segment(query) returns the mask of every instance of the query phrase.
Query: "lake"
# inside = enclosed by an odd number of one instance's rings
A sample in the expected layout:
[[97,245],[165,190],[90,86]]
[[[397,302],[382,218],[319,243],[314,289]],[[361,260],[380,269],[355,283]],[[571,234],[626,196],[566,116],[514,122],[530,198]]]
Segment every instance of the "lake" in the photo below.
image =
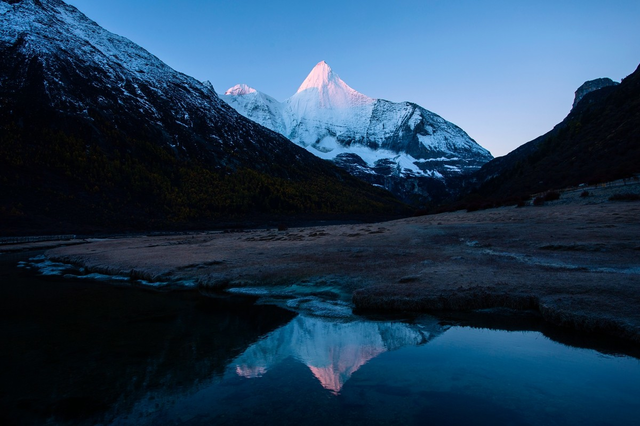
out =
[[124,280],[105,283],[55,275],[40,278],[33,270],[15,267],[38,253],[0,255],[0,340],[4,346],[0,354],[0,422],[5,425],[41,424],[80,425],[217,425],[232,424],[297,425],[456,424],[519,425],[636,425],[640,416],[640,362],[635,349],[623,343],[581,336],[551,328],[526,315],[498,312],[443,318],[429,316],[325,317],[306,311],[302,314],[269,304],[255,303],[257,298],[233,295],[203,295],[195,290],[165,292],[133,286]]

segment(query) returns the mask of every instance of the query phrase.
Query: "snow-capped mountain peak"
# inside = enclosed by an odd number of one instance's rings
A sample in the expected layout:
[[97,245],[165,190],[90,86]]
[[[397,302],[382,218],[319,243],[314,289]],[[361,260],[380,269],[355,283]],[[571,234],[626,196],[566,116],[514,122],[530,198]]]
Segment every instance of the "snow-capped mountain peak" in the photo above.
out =
[[320,89],[332,83],[334,84],[337,82],[344,84],[337,74],[335,74],[329,65],[324,61],[320,61],[311,71],[296,92],[298,93],[311,88]]
[[297,90],[295,97],[316,98],[319,108],[348,108],[357,105],[367,104],[373,102],[374,100],[358,92],[346,84],[331,68],[325,61],[320,61],[312,70]]
[[237,84],[225,92],[225,95],[230,95],[239,96],[257,92],[256,89],[253,88],[245,84]]
[[[0,117],[6,113],[5,99],[28,99],[25,90],[44,108],[77,119],[112,123],[120,132],[140,135],[179,155],[215,162],[219,168],[247,167],[256,169],[280,162],[285,166],[297,160],[320,164],[317,158],[310,156],[286,140],[242,117],[226,103],[221,101],[210,82],[201,82],[173,69],[149,52],[128,39],[108,31],[87,17],[75,7],[60,0],[0,0]],[[246,85],[238,85],[226,92],[230,95],[251,100],[257,105],[272,104],[278,108],[278,102]],[[279,115],[265,115],[264,120],[283,121]],[[242,152],[229,157],[230,146]]]
[[240,89],[231,88],[222,98],[241,114],[283,135],[323,159],[331,160],[354,175],[376,185],[382,186],[409,202],[416,203],[443,198],[454,194],[456,188],[448,187],[449,182],[456,182],[460,174],[476,170],[492,158],[491,154],[475,142],[463,130],[439,116],[411,102],[395,103],[380,99],[373,99],[351,88],[336,74],[326,62],[321,61],[313,69],[292,97],[280,102],[259,91],[244,95],[231,93]]

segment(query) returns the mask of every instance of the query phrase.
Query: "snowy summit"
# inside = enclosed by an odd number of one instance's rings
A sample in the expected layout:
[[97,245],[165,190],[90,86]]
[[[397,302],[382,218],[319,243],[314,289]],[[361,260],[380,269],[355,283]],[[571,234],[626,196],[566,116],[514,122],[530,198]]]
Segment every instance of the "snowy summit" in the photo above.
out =
[[320,61],[313,69],[297,90],[296,95],[301,96],[305,96],[316,97],[320,108],[347,108],[355,106],[374,102],[374,99],[368,97],[356,91],[346,84],[330,67],[325,61]]
[[245,84],[239,84],[235,86],[234,86],[226,91],[224,95],[228,95],[239,96],[257,92],[254,88],[250,87]]
[[321,61],[314,67],[293,96],[283,102],[243,85],[233,86],[221,98],[243,115],[281,134],[320,157],[334,162],[354,175],[374,184],[385,187],[407,201],[425,201],[450,195],[449,178],[477,169],[493,158],[491,154],[467,135],[463,130],[439,116],[413,103],[407,102],[397,103],[371,98],[353,89],[336,74],[326,62]]

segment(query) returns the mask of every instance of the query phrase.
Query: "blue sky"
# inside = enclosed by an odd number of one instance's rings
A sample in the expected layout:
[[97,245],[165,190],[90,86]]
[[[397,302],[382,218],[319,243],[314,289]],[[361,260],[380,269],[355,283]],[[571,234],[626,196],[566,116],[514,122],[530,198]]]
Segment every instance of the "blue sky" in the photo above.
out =
[[316,63],[324,59],[347,84],[370,97],[415,102],[463,128],[473,138],[496,156],[503,155],[549,130],[567,115],[571,107],[574,91],[586,80],[607,76],[618,81],[635,70],[640,62],[640,0],[529,1],[510,0],[342,1],[327,0],[314,2],[234,0],[67,0],[108,30],[130,38],[176,69],[200,80],[210,80],[219,93],[238,83],[245,83],[282,101],[292,95]]

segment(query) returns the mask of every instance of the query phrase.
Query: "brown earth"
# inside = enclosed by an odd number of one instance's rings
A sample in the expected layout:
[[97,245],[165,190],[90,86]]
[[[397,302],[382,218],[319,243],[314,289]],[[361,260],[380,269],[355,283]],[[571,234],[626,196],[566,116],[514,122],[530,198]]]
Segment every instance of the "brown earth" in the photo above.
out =
[[[566,194],[559,200],[540,207],[508,207],[471,213],[458,212],[412,218],[375,224],[297,228],[284,231],[267,230],[221,233],[206,233],[166,237],[142,237],[104,240],[50,250],[46,254],[54,260],[81,265],[92,271],[157,281],[195,279],[202,288],[221,291],[233,287],[287,285],[296,283],[311,286],[329,282],[351,295],[356,310],[422,311],[465,310],[499,307],[538,310],[549,323],[585,331],[604,333],[640,343],[640,202],[609,202],[594,196],[588,201],[576,195]],[[577,201],[567,202],[573,196]]]

